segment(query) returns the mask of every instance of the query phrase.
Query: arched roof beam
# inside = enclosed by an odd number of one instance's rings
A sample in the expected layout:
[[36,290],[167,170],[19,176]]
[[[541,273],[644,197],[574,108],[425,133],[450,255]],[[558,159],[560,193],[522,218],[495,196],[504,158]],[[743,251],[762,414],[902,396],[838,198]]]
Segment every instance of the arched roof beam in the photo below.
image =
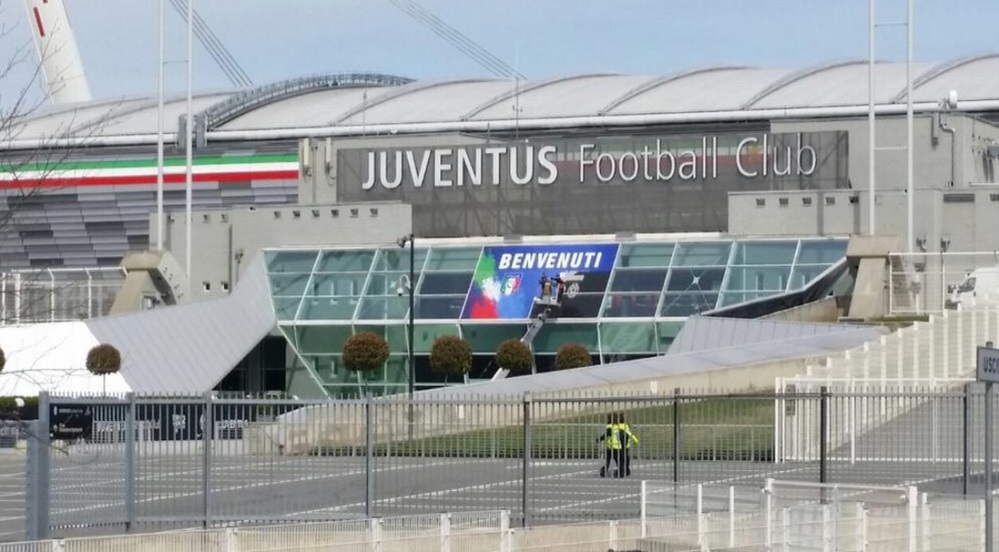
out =
[[619,97],[615,99],[598,111],[598,115],[603,116],[624,103],[660,86],[682,79],[696,75],[701,74],[719,71],[750,69],[750,67],[744,66],[717,66],[687,70],[651,79],[629,90]]
[[345,73],[314,76],[282,81],[235,94],[231,97],[208,108],[198,115],[196,119],[198,139],[199,144],[205,132],[260,107],[283,100],[321,90],[367,86],[400,86],[410,83],[411,79],[389,75],[370,73]]
[[[980,61],[993,58],[999,58],[999,53],[985,53],[964,57],[942,63],[925,72],[914,80],[912,84],[913,91],[925,84],[935,79],[963,66]],[[892,103],[900,103],[906,99],[907,86],[902,89],[892,100]]]
[[467,121],[486,110],[505,101],[528,92],[564,82],[587,78],[610,76],[616,75],[612,73],[594,73],[590,74],[574,75],[565,76],[542,80],[527,84],[522,88],[506,91],[490,99],[478,106],[459,118],[462,121]]
[[[158,99],[154,98],[142,97],[132,106],[119,112],[110,112],[104,119],[100,118],[83,123],[73,128],[71,132],[76,133],[81,131],[88,130],[107,124],[113,124],[114,121],[149,109],[154,109],[158,107]],[[183,101],[187,98],[185,94],[171,94],[164,97],[164,106]],[[207,92],[194,96],[194,99],[199,99],[204,97],[223,94],[224,92]]]
[[742,106],[742,109],[749,109],[767,97],[780,90],[790,85],[820,73],[842,67],[868,63],[865,61],[842,61],[826,63],[796,71],[777,80],[752,97],[751,99]]
[[487,82],[494,79],[470,78],[469,79],[438,81],[421,81],[397,88],[379,96],[372,101],[365,102],[349,110],[336,121],[333,125],[338,125],[350,120],[353,117],[371,108],[402,97],[422,91],[438,87],[455,84],[483,82]]

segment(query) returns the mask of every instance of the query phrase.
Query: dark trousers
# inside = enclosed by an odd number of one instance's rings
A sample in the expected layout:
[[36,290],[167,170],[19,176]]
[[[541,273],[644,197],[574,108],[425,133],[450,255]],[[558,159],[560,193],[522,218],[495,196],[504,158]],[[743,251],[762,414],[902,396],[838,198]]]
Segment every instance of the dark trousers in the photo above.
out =
[[620,451],[621,456],[621,460],[619,463],[621,473],[626,476],[630,476],[631,472],[630,465],[631,458],[630,457],[630,449],[626,448]]

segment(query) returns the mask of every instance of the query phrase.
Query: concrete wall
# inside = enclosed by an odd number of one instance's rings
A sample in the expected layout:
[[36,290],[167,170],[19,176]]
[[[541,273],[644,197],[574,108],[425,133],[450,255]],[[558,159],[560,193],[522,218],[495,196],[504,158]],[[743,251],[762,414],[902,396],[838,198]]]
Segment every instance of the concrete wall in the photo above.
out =
[[[196,301],[223,296],[236,284],[242,271],[263,248],[287,246],[344,246],[393,244],[398,237],[412,231],[411,206],[399,203],[367,203],[356,205],[288,206],[247,207],[200,211],[193,215],[191,301]],[[186,228],[184,212],[170,212],[167,219],[164,245],[186,270]],[[155,227],[155,214],[150,219],[150,226]]]

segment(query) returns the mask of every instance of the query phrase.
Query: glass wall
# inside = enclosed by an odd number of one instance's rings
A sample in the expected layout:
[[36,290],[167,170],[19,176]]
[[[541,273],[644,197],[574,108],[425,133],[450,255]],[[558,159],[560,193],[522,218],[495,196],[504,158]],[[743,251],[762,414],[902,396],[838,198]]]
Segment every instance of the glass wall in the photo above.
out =
[[[356,396],[363,388],[376,394],[405,392],[409,383],[408,339],[410,268],[414,285],[414,352],[417,389],[455,383],[431,372],[426,358],[435,339],[443,335],[459,335],[471,343],[475,357],[471,378],[490,378],[495,371],[492,356],[500,341],[524,336],[529,318],[484,318],[469,315],[465,306],[473,286],[500,301],[512,293],[535,293],[531,272],[496,272],[505,261],[486,257],[506,248],[502,243],[418,246],[413,254],[396,246],[374,249],[266,250],[265,257],[279,327],[294,350],[298,364],[312,371],[332,396]],[[610,273],[578,286],[572,300],[581,310],[571,317],[550,319],[533,341],[539,371],[548,369],[559,346],[570,341],[586,345],[599,363],[664,354],[688,315],[799,289],[845,255],[846,241],[834,239],[773,239],[767,240],[634,241],[617,243]],[[364,330],[384,335],[391,349],[391,359],[381,371],[359,377],[342,366],[341,350],[348,337]],[[542,260],[554,266],[544,251],[570,247],[580,250],[586,244],[536,244]],[[501,279],[492,286],[482,281],[491,277]],[[526,245],[509,245],[522,252]]]

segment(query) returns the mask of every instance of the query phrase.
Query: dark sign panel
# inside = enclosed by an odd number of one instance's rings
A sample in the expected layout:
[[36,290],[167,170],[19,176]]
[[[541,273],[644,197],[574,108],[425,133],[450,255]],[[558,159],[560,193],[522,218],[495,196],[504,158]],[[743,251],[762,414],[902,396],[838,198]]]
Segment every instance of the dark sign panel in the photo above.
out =
[[613,137],[594,139],[538,139],[517,143],[499,141],[436,147],[340,149],[337,153],[338,198],[344,202],[404,201],[414,204],[414,230],[427,237],[456,237],[474,235],[647,232],[727,231],[727,197],[730,192],[848,188],[846,132],[822,132],[801,134],[735,133]]

